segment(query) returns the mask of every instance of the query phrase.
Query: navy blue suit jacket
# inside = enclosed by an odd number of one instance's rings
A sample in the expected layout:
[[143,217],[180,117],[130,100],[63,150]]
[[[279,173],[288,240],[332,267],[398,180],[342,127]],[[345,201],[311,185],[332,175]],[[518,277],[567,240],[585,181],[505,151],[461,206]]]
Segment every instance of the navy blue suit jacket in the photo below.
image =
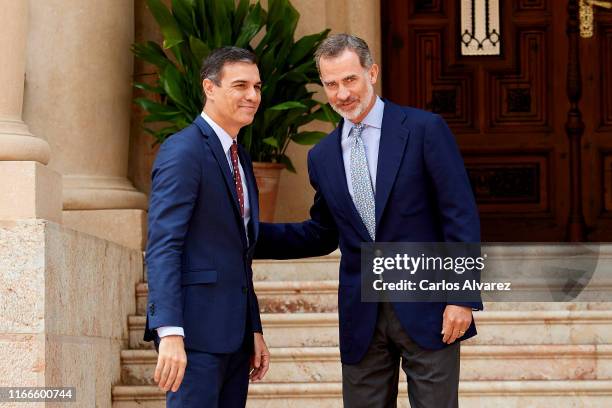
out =
[[161,146],[152,170],[152,188],[148,219],[148,243],[146,253],[149,291],[145,340],[154,340],[156,335],[153,330],[161,326],[179,326],[185,329],[185,348],[212,353],[236,352],[242,344],[247,326],[253,331],[262,331],[258,303],[253,289],[251,265],[259,228],[258,217],[258,193],[250,159],[243,149],[239,147],[240,160],[245,173],[251,211],[248,246],[232,173],[221,143],[213,130],[199,115],[193,124],[167,139]]
[[[404,107],[385,101],[378,160],[375,202],[376,228],[376,242],[480,242],[480,228],[478,212],[464,165],[453,135],[441,117],[425,111]],[[323,255],[333,251],[339,244],[342,255],[340,265],[338,301],[339,305],[340,347],[342,362],[350,364],[359,362],[367,350],[375,329],[378,303],[361,303],[360,244],[371,240],[349,194],[341,150],[341,122],[339,127],[322,140],[308,154],[308,168],[310,181],[315,190],[314,202],[310,211],[311,219],[301,223],[279,224],[261,224],[256,258],[291,258]],[[429,349],[445,348],[441,334],[443,314],[446,303],[393,303],[394,309],[407,334],[420,346]],[[466,339],[477,334],[473,323],[462,339]],[[482,310],[482,302],[459,304]]]

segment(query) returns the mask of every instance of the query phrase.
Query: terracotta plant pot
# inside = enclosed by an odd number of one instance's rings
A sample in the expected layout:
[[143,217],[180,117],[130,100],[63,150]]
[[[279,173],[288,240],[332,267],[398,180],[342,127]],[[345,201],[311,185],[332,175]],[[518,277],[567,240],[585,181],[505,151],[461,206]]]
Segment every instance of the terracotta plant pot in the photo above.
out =
[[254,172],[259,191],[259,208],[260,212],[259,217],[261,222],[272,222],[274,218],[280,175],[285,166],[282,164],[274,163],[254,162],[253,165]]

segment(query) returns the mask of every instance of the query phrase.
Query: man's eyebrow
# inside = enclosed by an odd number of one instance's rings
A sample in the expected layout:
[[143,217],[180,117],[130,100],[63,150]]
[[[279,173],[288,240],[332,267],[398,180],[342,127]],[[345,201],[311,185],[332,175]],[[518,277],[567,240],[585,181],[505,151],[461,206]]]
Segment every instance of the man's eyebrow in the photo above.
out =
[[[350,79],[354,79],[358,77],[357,76],[356,74],[352,74],[340,79],[343,81]],[[326,80],[328,81],[322,80],[323,83],[328,84],[336,83],[338,81],[334,80]]]
[[[237,84],[245,84],[249,82],[247,80],[239,79],[238,79],[231,82],[232,85]],[[256,85],[262,85],[262,81],[259,81],[254,84]]]

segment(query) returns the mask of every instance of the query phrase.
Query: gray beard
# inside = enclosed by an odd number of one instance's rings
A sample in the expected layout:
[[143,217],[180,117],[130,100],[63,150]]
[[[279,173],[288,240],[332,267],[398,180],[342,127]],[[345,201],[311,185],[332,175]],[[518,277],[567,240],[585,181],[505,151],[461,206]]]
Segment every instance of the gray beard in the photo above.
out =
[[338,108],[334,105],[331,105],[334,111],[336,112],[345,119],[353,122],[352,118],[359,117],[366,110],[372,99],[374,94],[374,87],[370,84],[368,91],[365,98],[351,111],[344,111]]

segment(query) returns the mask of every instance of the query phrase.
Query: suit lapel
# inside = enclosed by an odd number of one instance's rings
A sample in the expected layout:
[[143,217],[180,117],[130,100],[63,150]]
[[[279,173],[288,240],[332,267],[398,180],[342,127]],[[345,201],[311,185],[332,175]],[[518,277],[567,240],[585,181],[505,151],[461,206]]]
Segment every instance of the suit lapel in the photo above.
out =
[[258,194],[255,177],[252,168],[252,164],[242,145],[238,144],[238,149],[240,161],[244,170],[249,198],[250,212],[251,210],[250,220],[253,224],[253,236],[251,242],[252,246],[257,240],[259,229],[259,215]]
[[342,132],[342,128],[345,122],[342,119],[340,123],[332,133],[332,138],[334,142],[334,147],[332,156],[328,161],[331,171],[327,172],[331,179],[332,186],[337,186],[340,190],[338,195],[341,203],[345,204],[342,208],[348,208],[354,225],[361,234],[362,241],[372,241],[365,225],[355,206],[348,189],[347,180],[344,164],[341,144]]
[[228,161],[220,141],[212,129],[199,114],[195,121],[195,122],[202,132],[219,166],[228,191],[232,198],[234,213],[240,220],[240,224],[244,230],[237,194],[232,173],[230,169]]
[[375,206],[376,223],[377,229],[379,224],[403,158],[406,145],[409,138],[409,131],[405,124],[406,116],[404,112],[398,106],[385,100],[385,106],[384,110],[379,148],[377,168]]

